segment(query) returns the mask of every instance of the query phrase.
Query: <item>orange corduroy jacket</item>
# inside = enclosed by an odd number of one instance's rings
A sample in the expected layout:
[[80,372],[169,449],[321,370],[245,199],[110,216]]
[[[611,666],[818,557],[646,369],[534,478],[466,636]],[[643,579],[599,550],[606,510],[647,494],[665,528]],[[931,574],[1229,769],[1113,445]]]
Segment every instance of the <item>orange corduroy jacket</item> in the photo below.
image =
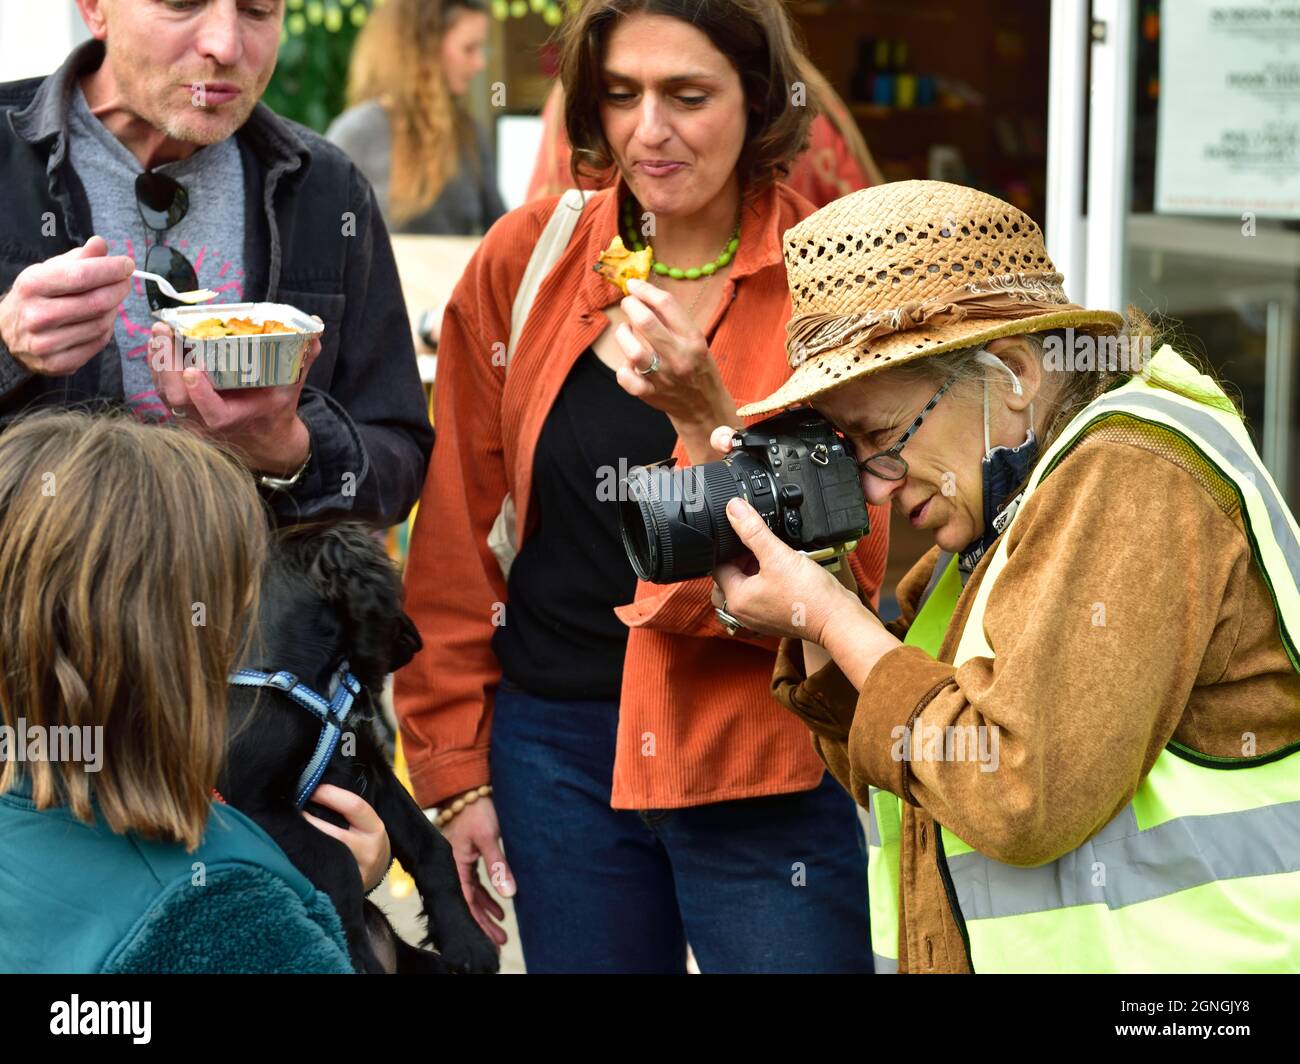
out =
[[[490,644],[495,624],[509,623],[506,583],[486,540],[508,489],[515,501],[520,546],[535,528],[530,493],[535,447],[544,422],[573,364],[609,323],[600,311],[622,298],[617,288],[593,272],[592,265],[616,234],[622,182],[592,196],[564,253],[544,280],[507,372],[501,356],[509,339],[512,306],[525,266],[558,197],[528,203],[501,218],[486,235],[452,294],[442,324],[435,408],[437,439],[411,541],[406,580],[406,608],[425,640],[423,650],[395,678],[395,702],[416,798],[427,808],[489,781],[488,757],[494,692],[502,673]],[[638,583],[634,601],[615,611],[629,627],[611,798],[613,808],[671,808],[810,789],[819,784],[824,769],[803,725],[774,700],[769,689],[777,641],[727,637],[710,604],[711,580],[703,578],[668,586]],[[771,393],[789,374],[784,343],[790,305],[781,245],[783,232],[813,211],[808,201],[780,183],[757,192],[742,209],[740,244],[717,308],[704,331],[724,382],[738,406]],[[883,579],[888,523],[886,511],[871,509],[872,530],[851,561],[858,583],[874,598]],[[675,454],[681,465],[689,462],[679,442]]]

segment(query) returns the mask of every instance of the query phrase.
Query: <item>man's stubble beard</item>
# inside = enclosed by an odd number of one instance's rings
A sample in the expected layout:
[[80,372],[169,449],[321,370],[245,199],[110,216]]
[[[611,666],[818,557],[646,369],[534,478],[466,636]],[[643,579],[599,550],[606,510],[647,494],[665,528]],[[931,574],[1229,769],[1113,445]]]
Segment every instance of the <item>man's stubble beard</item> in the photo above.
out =
[[[187,121],[192,117],[187,114],[166,114],[155,120],[149,119],[150,123],[174,140],[206,147],[219,143],[234,135],[247,121],[257,103],[256,98],[247,103],[242,96],[238,102],[226,105],[221,125],[214,125],[209,122],[200,123]],[[195,112],[214,116],[218,112],[195,107]],[[238,105],[239,111],[229,110]]]
[[[179,112],[167,110],[162,94],[173,90],[174,83],[169,80],[156,96],[148,84],[123,77],[120,71],[140,68],[129,55],[111,56],[118,79],[119,92],[127,100],[144,100],[152,110],[157,103],[158,114],[135,113],[138,117],[173,140],[203,147],[214,145],[231,137],[243,126],[260,100],[270,80],[273,69],[253,90],[246,90],[239,99],[223,106],[224,119],[220,124],[187,122],[191,111],[197,114],[216,115],[218,111],[194,106],[192,99],[185,110]],[[206,80],[231,80],[217,76]]]

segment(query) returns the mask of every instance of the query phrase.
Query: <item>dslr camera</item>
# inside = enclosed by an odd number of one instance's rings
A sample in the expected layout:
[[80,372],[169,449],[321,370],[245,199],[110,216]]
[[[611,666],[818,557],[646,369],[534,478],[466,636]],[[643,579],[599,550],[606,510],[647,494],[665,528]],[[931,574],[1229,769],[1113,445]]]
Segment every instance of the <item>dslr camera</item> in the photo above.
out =
[[830,562],[853,548],[869,530],[867,506],[860,485],[858,465],[846,440],[833,425],[808,407],[780,413],[736,434],[731,452],[721,460],[682,469],[673,468],[674,461],[630,468],[619,493],[621,536],[630,561],[640,579],[664,585],[706,575],[720,564],[743,556],[748,550],[733,530],[724,510],[731,498],[739,496],[749,502],[781,541],[821,562]]

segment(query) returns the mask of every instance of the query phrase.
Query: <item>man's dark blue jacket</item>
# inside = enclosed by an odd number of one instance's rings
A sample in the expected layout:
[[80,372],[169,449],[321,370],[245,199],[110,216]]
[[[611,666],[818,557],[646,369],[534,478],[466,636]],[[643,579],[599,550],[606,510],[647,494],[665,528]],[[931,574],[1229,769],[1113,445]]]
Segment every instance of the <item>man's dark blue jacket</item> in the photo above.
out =
[[[283,302],[320,317],[325,323],[322,353],[309,372],[297,412],[310,432],[312,457],[302,479],[291,490],[263,491],[279,522],[344,517],[388,526],[402,521],[421,491],[433,440],[393,253],[377,202],[366,180],[340,150],[306,128],[282,119],[261,103],[235,136],[244,163],[246,212],[245,289],[248,300]],[[56,74],[0,85],[0,296],[23,269],[84,244],[92,235],[90,209],[82,183],[68,162],[67,114],[76,79],[103,62],[104,45],[92,41],[76,49]],[[70,377],[33,376],[0,342],[0,431],[20,414],[39,407],[123,403],[121,367],[117,344],[112,342]]]

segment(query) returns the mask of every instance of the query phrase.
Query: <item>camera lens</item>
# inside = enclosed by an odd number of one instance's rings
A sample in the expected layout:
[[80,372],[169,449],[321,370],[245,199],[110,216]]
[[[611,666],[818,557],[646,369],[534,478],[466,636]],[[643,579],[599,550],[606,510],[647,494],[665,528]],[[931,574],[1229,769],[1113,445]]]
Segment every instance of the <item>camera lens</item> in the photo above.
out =
[[767,472],[743,452],[729,459],[678,470],[659,466],[631,468],[620,493],[620,521],[624,547],[639,578],[656,583],[671,583],[709,574],[719,564],[740,556],[744,548],[725,515],[726,505],[732,497],[743,495],[737,477],[755,475],[767,479]]
[[637,469],[624,483],[628,497],[635,491],[639,494],[637,498],[626,497],[620,500],[620,523],[623,542],[630,560],[640,579],[653,579],[652,575],[658,568],[659,550],[658,545],[657,516],[653,505],[646,496],[645,480],[635,474],[645,471]]
[[666,464],[632,468],[620,484],[619,498],[621,533],[626,552],[639,578],[663,585],[710,574],[719,564],[744,556],[745,549],[725,514],[732,497],[744,497],[781,541],[820,560],[837,553],[869,533],[869,520],[856,462],[835,426],[810,410],[794,410],[778,414],[739,432],[726,459],[678,470]]

